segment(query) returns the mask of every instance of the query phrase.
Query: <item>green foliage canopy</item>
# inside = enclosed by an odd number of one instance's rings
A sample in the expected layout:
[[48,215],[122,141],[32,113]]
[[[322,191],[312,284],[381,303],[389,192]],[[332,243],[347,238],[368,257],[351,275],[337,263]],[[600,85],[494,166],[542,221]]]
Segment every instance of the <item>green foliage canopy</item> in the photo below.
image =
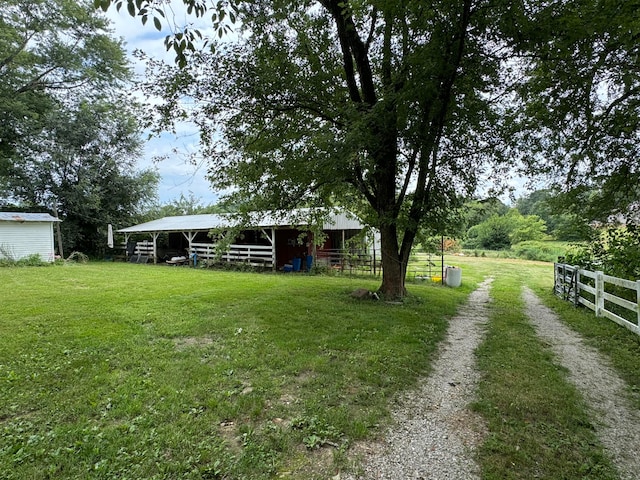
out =
[[57,107],[57,102],[70,98],[97,96],[127,79],[129,72],[126,56],[120,43],[109,36],[107,21],[93,10],[89,1],[59,0],[53,2],[46,0],[6,0],[0,6],[0,115],[3,120],[0,126],[0,175],[3,167],[8,166],[16,148],[25,137],[42,129],[46,112]]
[[505,215],[499,215],[495,214],[479,224],[471,227],[467,233],[467,239],[465,243],[465,247],[470,248],[483,248],[493,250],[497,250],[508,249],[511,245],[526,241],[541,240],[545,238],[546,234],[546,226],[544,221],[535,215],[529,215],[523,216],[516,209],[512,209]]
[[573,207],[573,203],[567,199],[565,194],[555,192],[549,189],[535,191],[518,199],[516,203],[517,210],[524,215],[538,215],[546,224],[548,233],[555,239],[565,241],[575,241],[588,239],[590,233],[589,223],[594,220],[583,203],[580,209],[577,204]]
[[605,228],[596,230],[592,239],[586,245],[576,246],[566,255],[566,262],[572,265],[576,265],[593,271],[600,270],[610,275],[633,280],[640,280],[640,227],[631,224],[623,227],[619,226]]
[[[189,11],[200,17],[207,15],[220,34],[239,18],[237,41],[218,44],[212,53],[194,52],[197,33],[187,28],[164,42],[176,52],[179,71],[160,65],[149,92],[164,95],[162,129],[177,119],[191,118],[200,126],[203,152],[211,160],[210,178],[218,188],[233,188],[237,197],[250,200],[251,208],[285,208],[295,204],[318,205],[338,201],[357,211],[381,232],[383,265],[382,291],[393,296],[403,295],[403,271],[421,226],[447,227],[452,213],[475,189],[489,162],[505,167],[520,159],[534,173],[560,173],[571,181],[585,180],[588,169],[595,170],[594,183],[626,169],[633,175],[637,166],[628,164],[637,143],[637,0],[588,0],[541,3],[528,0],[487,2],[482,0],[430,1],[360,1],[326,0],[296,2],[266,2],[183,0]],[[111,3],[159,26],[166,15],[158,3],[147,0],[95,0],[96,7],[108,8]],[[181,101],[191,100],[187,109]]]
[[20,148],[18,157],[13,163],[5,180],[0,183],[0,192],[4,191],[24,203],[32,206],[57,205],[58,213],[63,220],[62,225],[65,251],[78,250],[85,252],[95,252],[106,243],[106,224],[120,225],[128,223],[133,215],[140,213],[139,208],[153,200],[158,181],[158,175],[152,170],[138,171],[135,165],[140,146],[139,137],[139,127],[125,105],[121,104],[83,102],[77,108],[59,109],[48,112],[45,118],[46,126],[29,144],[25,142]]
[[153,171],[136,171],[135,163],[140,151],[140,130],[131,103],[114,99],[122,94],[122,88],[130,79],[130,68],[121,42],[112,38],[105,18],[97,13],[89,0],[27,1],[10,0],[0,3],[0,114],[3,120],[0,124],[0,204],[18,203],[20,208],[51,209],[55,204],[61,217],[65,251],[73,249],[95,252],[106,243],[106,223],[128,223],[139,207],[154,196],[158,179]]
[[517,105],[513,114],[517,125],[513,140],[525,148],[517,148],[531,174],[545,173],[559,190],[566,193],[565,205],[578,213],[587,210],[591,220],[603,220],[610,215],[623,215],[632,219],[640,198],[640,68],[640,0],[573,0],[549,3],[547,7],[532,1],[514,2],[518,30],[518,50],[535,52],[520,62],[517,72],[526,81],[519,83],[518,92],[522,103]]

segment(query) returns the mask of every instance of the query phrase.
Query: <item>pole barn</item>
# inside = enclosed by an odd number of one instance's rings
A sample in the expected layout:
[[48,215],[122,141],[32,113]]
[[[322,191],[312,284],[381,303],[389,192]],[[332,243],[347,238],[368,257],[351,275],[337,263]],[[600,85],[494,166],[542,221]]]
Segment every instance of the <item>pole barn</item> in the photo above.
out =
[[48,214],[42,213],[0,212],[0,258],[16,261],[37,254],[43,262],[53,262],[55,258],[53,224],[59,220]]

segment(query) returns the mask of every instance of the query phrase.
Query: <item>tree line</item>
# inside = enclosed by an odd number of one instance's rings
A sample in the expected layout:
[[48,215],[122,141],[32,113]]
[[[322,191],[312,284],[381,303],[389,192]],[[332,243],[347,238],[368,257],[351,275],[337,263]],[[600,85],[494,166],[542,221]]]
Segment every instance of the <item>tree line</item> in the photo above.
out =
[[105,243],[107,224],[122,225],[130,222],[154,201],[158,179],[157,173],[151,169],[139,169],[137,165],[142,146],[139,116],[136,106],[125,94],[132,81],[131,67],[121,41],[114,38],[108,19],[96,13],[91,1],[63,0],[9,0],[0,3],[0,160],[0,207],[7,210],[55,212],[63,220],[61,224],[64,251],[97,252]]
[[507,249],[516,244],[527,241],[535,241],[552,240],[577,242],[587,240],[591,228],[585,220],[557,206],[558,196],[550,190],[536,190],[517,199],[512,208],[494,197],[483,200],[473,200],[465,203],[465,228],[461,236],[463,247],[467,249],[479,249],[500,250]]

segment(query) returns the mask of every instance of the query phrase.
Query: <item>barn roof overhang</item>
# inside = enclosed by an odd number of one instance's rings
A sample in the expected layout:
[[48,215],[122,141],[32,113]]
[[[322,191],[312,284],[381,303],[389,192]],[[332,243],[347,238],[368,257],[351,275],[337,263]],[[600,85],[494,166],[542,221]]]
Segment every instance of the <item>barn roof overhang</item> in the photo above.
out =
[[[242,218],[232,214],[207,214],[176,216],[170,216],[118,230],[118,232],[127,234],[144,233],[163,233],[209,231],[215,229],[234,228],[238,227],[247,228],[300,228],[312,224],[313,213],[308,210],[297,210],[283,213],[271,212],[255,212],[246,217]],[[338,212],[327,215],[323,220],[323,230],[360,230],[365,227],[354,215],[348,212]]]

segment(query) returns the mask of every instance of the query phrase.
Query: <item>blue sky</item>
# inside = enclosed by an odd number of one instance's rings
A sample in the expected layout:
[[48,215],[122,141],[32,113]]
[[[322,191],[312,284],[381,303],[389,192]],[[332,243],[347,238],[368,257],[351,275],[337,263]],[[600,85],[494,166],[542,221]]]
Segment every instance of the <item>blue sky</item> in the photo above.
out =
[[[201,204],[206,205],[216,203],[218,196],[213,190],[211,184],[205,179],[206,165],[194,166],[185,161],[184,156],[172,154],[174,149],[185,152],[192,152],[196,149],[198,131],[193,127],[185,124],[180,126],[177,135],[165,133],[146,142],[143,155],[139,162],[141,169],[151,166],[157,169],[161,176],[158,192],[160,203],[170,203],[182,195],[198,199]],[[172,53],[166,51],[163,41],[169,30],[158,32],[150,20],[144,27],[139,18],[131,18],[124,7],[119,14],[112,6],[105,15],[112,21],[115,36],[123,39],[137,75],[144,75],[144,65],[131,56],[131,52],[139,48],[151,57],[164,59],[169,62],[173,61]],[[178,11],[174,11],[175,18],[186,17]],[[154,157],[166,156],[165,160],[154,162]],[[174,10],[183,6],[181,2],[175,2]]]

